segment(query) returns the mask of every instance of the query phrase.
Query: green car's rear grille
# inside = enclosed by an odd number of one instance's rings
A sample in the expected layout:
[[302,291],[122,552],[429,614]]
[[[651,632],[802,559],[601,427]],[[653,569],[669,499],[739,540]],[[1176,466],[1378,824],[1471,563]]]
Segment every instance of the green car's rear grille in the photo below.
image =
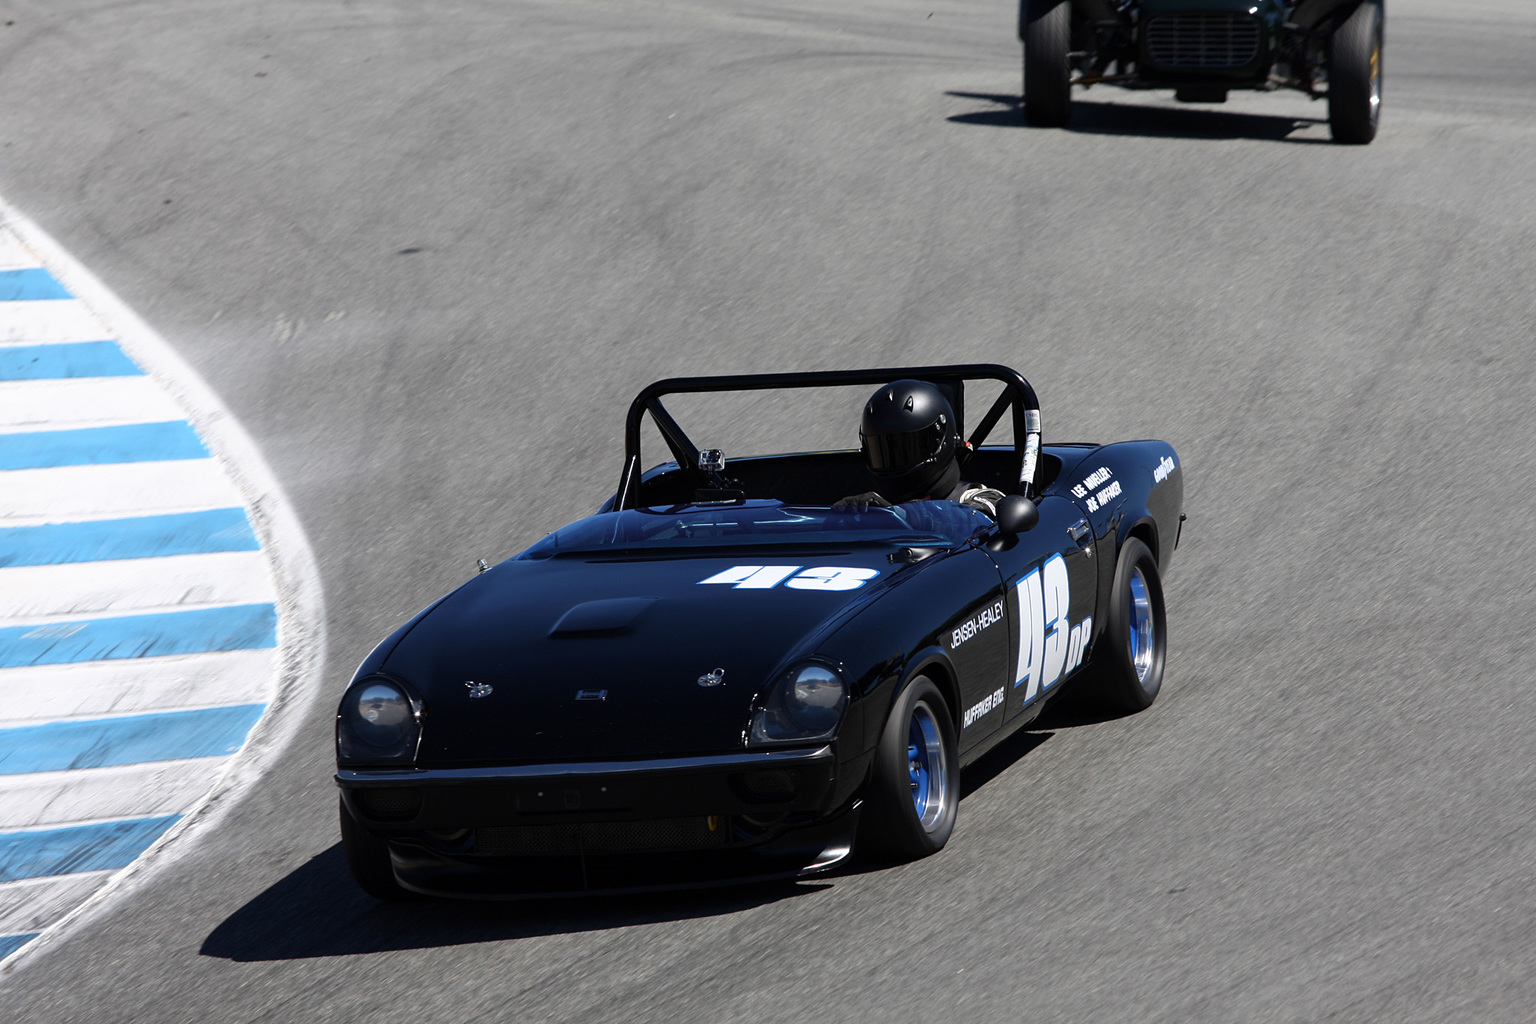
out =
[[1206,13],[1159,14],[1145,25],[1143,39],[1148,60],[1159,68],[1176,70],[1211,71],[1241,68],[1253,63],[1259,54],[1261,27],[1258,19],[1246,14]]

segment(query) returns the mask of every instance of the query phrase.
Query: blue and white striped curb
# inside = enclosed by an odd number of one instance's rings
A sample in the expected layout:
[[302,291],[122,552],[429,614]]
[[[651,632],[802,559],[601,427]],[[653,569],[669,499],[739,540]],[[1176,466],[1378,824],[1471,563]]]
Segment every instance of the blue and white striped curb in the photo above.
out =
[[268,710],[292,712],[310,696],[320,657],[319,595],[307,545],[254,449],[206,388],[147,327],[30,223],[0,202],[0,816],[0,961],[9,961],[132,877],[147,852],[167,849],[188,832],[189,818],[212,819],[235,792],[256,779],[258,757],[235,757],[249,742],[270,754],[289,737],[300,715],[288,713],[286,728],[265,728]]

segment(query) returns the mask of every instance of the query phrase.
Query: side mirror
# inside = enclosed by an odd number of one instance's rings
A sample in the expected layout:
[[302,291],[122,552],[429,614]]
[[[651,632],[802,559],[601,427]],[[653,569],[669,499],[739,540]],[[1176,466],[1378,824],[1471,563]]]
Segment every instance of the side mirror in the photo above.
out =
[[996,522],[1001,533],[1006,536],[1012,536],[1031,530],[1039,521],[1039,510],[1033,501],[1021,495],[1008,495],[997,502]]

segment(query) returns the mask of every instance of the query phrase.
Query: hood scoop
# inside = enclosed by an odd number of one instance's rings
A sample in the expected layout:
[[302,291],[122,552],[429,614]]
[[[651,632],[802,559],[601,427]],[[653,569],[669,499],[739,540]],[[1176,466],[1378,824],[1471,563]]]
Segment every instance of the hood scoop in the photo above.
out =
[[657,602],[657,598],[643,597],[629,597],[588,601],[572,607],[558,620],[548,634],[550,638],[614,635],[630,632],[649,607]]

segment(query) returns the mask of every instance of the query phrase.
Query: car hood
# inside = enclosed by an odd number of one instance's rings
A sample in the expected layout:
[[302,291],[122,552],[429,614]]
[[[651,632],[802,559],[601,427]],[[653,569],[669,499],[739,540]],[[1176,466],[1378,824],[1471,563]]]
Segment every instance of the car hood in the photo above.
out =
[[[678,756],[740,750],[753,699],[788,656],[803,651],[825,627],[875,597],[897,575],[887,546],[828,552],[724,552],[718,556],[629,559],[571,556],[505,562],[468,582],[429,612],[388,654],[382,669],[416,689],[426,707],[418,765],[510,764]],[[810,589],[793,583],[796,574],[831,566],[873,576],[849,589]],[[722,574],[735,580],[764,565],[776,567],[743,584],[704,582]],[[718,683],[702,685],[700,679],[721,669]]]

